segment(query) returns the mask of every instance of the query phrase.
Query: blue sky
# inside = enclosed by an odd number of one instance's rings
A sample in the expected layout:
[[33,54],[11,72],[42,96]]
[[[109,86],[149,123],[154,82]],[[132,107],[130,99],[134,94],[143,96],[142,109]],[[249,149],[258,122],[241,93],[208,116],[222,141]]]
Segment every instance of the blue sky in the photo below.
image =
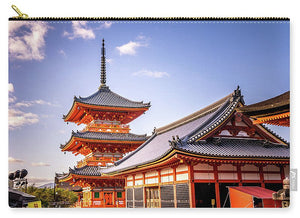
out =
[[[289,22],[234,22],[230,21],[222,22],[117,22],[10,22],[9,41],[9,143],[10,171],[27,167],[32,182],[41,183],[52,181],[55,172],[68,171],[69,166],[73,167],[82,157],[75,157],[70,153],[63,154],[58,147],[69,140],[72,130],[80,130],[84,127],[63,123],[62,114],[67,114],[73,102],[73,95],[85,97],[97,91],[100,84],[100,73],[101,41],[104,37],[106,41],[107,71],[107,85],[115,92],[132,100],[151,102],[151,109],[130,124],[131,132],[139,134],[150,134],[154,127],[160,127],[200,109],[229,94],[239,85],[247,105],[273,97],[289,90],[289,61]],[[271,127],[280,135],[289,141],[289,128],[281,128]]]

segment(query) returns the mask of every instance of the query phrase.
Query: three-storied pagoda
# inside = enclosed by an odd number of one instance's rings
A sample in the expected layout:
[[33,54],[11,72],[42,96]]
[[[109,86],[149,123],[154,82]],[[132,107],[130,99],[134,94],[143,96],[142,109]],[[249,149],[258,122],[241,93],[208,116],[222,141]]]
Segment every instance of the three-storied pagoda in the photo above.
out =
[[128,124],[149,109],[151,103],[136,102],[125,98],[111,91],[106,84],[106,72],[105,57],[104,38],[102,44],[101,69],[101,84],[98,91],[90,96],[85,98],[79,97],[74,97],[73,105],[67,115],[62,116],[65,122],[73,122],[78,125],[83,124],[87,125],[82,131],[72,132],[72,136],[68,142],[60,147],[63,152],[71,152],[76,155],[80,154],[86,156],[83,160],[79,162],[74,169],[69,168],[69,173],[59,178],[59,182],[66,182],[70,183],[74,186],[80,186],[82,189],[82,196],[79,200],[80,207],[125,207],[124,181],[122,178],[105,176],[101,175],[101,170],[111,165],[116,161],[122,158],[124,154],[132,151],[139,147],[147,139],[147,135],[138,135],[130,133],[130,129]]

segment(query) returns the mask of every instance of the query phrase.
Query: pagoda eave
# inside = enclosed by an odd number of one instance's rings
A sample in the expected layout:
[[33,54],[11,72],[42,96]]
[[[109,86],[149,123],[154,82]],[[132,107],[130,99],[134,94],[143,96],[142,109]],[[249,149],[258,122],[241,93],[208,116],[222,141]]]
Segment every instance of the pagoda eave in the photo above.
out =
[[63,117],[64,121],[67,122],[73,122],[79,125],[82,123],[87,124],[97,117],[100,116],[101,113],[105,113],[110,112],[115,114],[119,114],[122,118],[122,120],[118,120],[123,124],[126,124],[130,122],[138,117],[148,110],[150,106],[140,107],[136,108],[116,107],[105,106],[97,105],[91,105],[82,103],[75,100],[74,101],[72,107],[67,115]]
[[[79,148],[82,147],[83,143],[93,143],[106,145],[109,144],[118,144],[129,145],[136,145],[138,146],[145,142],[145,140],[134,141],[126,140],[108,140],[90,139],[85,139],[76,137],[72,137],[67,144],[62,147],[61,148],[62,151],[78,152]],[[77,141],[77,145],[76,143]]]

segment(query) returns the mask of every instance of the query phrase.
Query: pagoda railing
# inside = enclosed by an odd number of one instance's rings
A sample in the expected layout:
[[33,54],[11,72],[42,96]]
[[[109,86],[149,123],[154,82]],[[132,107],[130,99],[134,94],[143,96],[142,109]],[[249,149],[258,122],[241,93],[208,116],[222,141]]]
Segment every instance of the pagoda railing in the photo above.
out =
[[112,122],[106,123],[98,121],[93,121],[87,125],[82,131],[101,132],[119,133],[129,133],[130,130],[129,125],[121,124]]
[[87,165],[90,166],[105,166],[109,163],[113,163],[116,161],[117,161],[122,158],[122,155],[118,154],[114,155],[114,154],[103,154],[99,156],[87,156],[82,160],[77,162],[77,168],[80,168]]

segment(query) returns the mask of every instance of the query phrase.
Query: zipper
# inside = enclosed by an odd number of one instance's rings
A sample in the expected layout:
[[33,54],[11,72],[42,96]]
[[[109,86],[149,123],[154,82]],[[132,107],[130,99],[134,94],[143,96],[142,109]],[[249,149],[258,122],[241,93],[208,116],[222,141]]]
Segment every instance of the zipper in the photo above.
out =
[[41,21],[66,20],[102,20],[106,21],[105,20],[109,21],[114,20],[123,21],[121,20],[131,21],[129,20],[138,21],[171,21],[175,20],[178,21],[193,20],[197,21],[201,20],[212,21],[237,21],[241,20],[254,21],[288,21],[291,19],[287,17],[30,17],[26,14],[21,12],[15,5],[12,5],[13,10],[15,10],[18,15],[19,16],[10,17],[9,20],[10,21],[24,20]]

